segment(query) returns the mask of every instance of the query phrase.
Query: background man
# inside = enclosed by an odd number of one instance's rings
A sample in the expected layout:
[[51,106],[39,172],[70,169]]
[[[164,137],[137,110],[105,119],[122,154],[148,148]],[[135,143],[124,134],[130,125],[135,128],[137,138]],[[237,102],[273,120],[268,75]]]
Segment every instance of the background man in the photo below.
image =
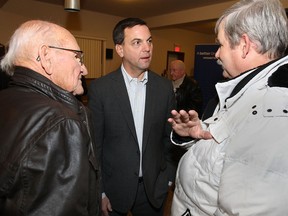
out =
[[173,86],[176,98],[177,106],[177,110],[179,111],[182,109],[186,111],[193,110],[195,110],[201,117],[202,109],[202,96],[200,88],[197,82],[186,74],[186,68],[184,62],[180,60],[174,60],[170,62],[170,66],[169,68]]
[[[197,82],[186,74],[186,68],[184,62],[180,60],[172,60],[170,64],[169,68],[176,99],[176,111],[184,110],[188,112],[190,110],[195,110],[201,117],[202,109],[202,95],[201,90]],[[175,163],[178,163],[180,159],[186,151],[186,148],[181,148],[177,146],[174,146],[173,155]]]

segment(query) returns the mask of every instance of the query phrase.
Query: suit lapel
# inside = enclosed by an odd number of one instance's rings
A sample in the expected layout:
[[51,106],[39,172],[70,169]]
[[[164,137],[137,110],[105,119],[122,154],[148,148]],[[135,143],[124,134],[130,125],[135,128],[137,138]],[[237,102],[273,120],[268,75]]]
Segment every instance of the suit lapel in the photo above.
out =
[[156,85],[155,85],[153,77],[149,71],[148,74],[148,81],[146,87],[146,93],[145,112],[144,117],[143,136],[143,141],[142,148],[144,153],[145,148],[146,148],[150,131],[151,123],[152,118],[153,120],[153,113],[155,112],[155,108],[154,107],[157,103],[155,95],[155,92],[157,92],[157,89],[155,89]]
[[133,119],[133,116],[130,103],[128,94],[124,79],[120,68],[117,71],[112,78],[114,84],[111,86],[114,92],[114,95],[116,95],[116,99],[122,114],[127,124],[129,129],[131,132],[133,136],[137,143],[137,137]]

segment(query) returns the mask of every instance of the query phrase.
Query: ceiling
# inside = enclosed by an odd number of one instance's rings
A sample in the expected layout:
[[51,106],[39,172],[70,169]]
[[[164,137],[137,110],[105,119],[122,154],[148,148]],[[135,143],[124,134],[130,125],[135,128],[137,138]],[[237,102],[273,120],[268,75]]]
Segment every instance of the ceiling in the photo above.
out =
[[[144,18],[161,15],[174,12],[200,7],[218,3],[228,2],[232,0],[80,0],[80,5],[81,9],[83,9],[112,15],[124,17],[137,17]],[[64,0],[34,0],[36,1],[49,3],[53,4],[64,5]]]
[[[124,17],[138,17],[143,19],[175,12],[186,10],[218,3],[228,2],[233,0],[80,0],[80,5],[81,9],[117,16]],[[203,33],[209,33],[214,32],[213,29],[216,21],[207,21],[201,22],[191,23],[183,25],[174,26],[179,28],[186,29]],[[34,0],[36,1],[48,3],[53,4],[64,5],[64,0]]]

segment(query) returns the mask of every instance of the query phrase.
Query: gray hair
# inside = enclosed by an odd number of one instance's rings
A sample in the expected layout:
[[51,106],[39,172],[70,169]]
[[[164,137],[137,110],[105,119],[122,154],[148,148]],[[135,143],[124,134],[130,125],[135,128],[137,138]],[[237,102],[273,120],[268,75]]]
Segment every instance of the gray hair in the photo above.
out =
[[269,58],[273,59],[281,57],[284,55],[288,42],[288,28],[287,17],[284,9],[279,0],[241,0],[223,13],[223,14],[218,20],[215,27],[215,33],[218,34],[219,26],[223,21],[225,34],[230,44],[231,48],[233,48],[240,43],[241,36],[246,33],[251,40],[257,45],[257,52],[261,54],[267,53]]
[[41,44],[49,43],[56,40],[53,38],[57,38],[55,28],[56,30],[57,25],[46,21],[36,20],[32,20],[24,23],[15,31],[10,40],[9,45],[8,51],[2,60],[0,66],[3,71],[12,76],[14,72],[14,67],[19,63],[26,61],[33,61],[37,58],[36,54],[37,50]]

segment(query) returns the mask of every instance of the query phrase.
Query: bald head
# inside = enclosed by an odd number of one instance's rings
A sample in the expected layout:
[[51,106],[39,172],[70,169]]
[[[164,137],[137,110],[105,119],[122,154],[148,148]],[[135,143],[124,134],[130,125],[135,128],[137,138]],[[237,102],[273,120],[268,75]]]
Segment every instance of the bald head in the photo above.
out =
[[10,40],[9,49],[3,60],[1,62],[1,68],[12,76],[15,66],[24,66],[29,68],[34,69],[33,64],[39,54],[39,50],[42,45],[49,44],[55,44],[60,45],[66,42],[64,40],[75,40],[71,33],[64,28],[60,26],[50,22],[39,20],[31,20],[24,23],[15,31]]
[[50,22],[39,20],[31,20],[22,24],[14,33],[11,38],[8,51],[1,62],[1,68],[11,75],[13,75],[15,66],[20,66],[28,68],[44,76],[63,89],[74,94],[79,94],[83,93],[83,89],[81,81],[81,76],[88,73],[83,61],[83,53],[80,49],[74,36],[66,29],[56,24]]
[[171,79],[174,81],[179,79],[185,76],[186,75],[185,66],[184,62],[180,60],[174,60],[170,62],[170,66],[169,70],[170,68]]

